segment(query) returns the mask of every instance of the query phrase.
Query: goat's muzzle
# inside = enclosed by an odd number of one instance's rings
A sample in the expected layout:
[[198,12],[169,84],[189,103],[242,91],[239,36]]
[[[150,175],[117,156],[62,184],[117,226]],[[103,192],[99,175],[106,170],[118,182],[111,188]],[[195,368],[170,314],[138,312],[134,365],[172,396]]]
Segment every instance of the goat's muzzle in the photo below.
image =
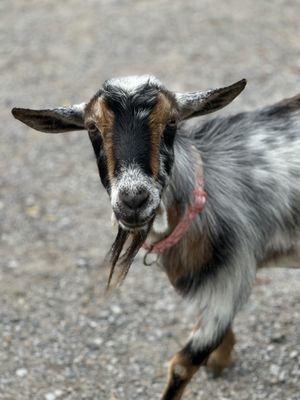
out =
[[123,228],[127,230],[134,231],[146,229],[154,218],[157,207],[154,203],[151,195],[148,190],[143,188],[133,193],[126,190],[120,191],[117,204],[113,207],[116,218]]

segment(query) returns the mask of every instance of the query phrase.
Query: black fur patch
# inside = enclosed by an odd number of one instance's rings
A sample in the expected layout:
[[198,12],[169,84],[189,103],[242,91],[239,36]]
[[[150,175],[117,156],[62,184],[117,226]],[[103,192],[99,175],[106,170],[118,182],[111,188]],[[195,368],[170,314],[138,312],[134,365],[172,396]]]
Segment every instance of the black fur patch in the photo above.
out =
[[93,147],[96,159],[100,177],[103,185],[108,192],[110,191],[110,185],[108,173],[106,157],[104,152],[103,149],[103,142],[100,133],[96,133],[98,134],[89,134],[90,139]]
[[117,175],[121,168],[133,164],[139,165],[144,172],[149,175],[151,174],[151,132],[149,126],[149,117],[153,109],[157,103],[157,98],[159,90],[155,85],[147,83],[139,87],[132,93],[128,93],[124,91],[119,87],[111,85],[107,81],[104,85],[103,96],[108,107],[114,114],[114,118],[113,147],[115,163],[116,163],[115,174]]
[[163,399],[164,400],[174,400],[175,396],[179,393],[178,392],[185,383],[185,382],[183,379],[178,376],[173,374],[172,379],[172,384],[168,389],[167,393],[164,394]]
[[192,365],[197,366],[199,366],[205,363],[211,353],[218,347],[222,340],[225,333],[221,333],[218,337],[212,344],[201,349],[194,349],[192,345],[192,341],[189,341],[186,345],[181,351],[181,352],[186,359],[190,361]]

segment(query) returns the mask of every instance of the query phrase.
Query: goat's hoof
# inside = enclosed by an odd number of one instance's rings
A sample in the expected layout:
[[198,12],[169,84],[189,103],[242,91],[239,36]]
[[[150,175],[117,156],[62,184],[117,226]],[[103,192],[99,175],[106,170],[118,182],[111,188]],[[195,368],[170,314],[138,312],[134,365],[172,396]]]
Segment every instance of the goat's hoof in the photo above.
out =
[[215,379],[219,377],[222,373],[224,369],[231,367],[234,363],[234,362],[231,358],[228,360],[221,360],[216,357],[212,357],[214,356],[212,354],[209,358],[206,366],[208,371],[209,371],[209,375],[210,375]]

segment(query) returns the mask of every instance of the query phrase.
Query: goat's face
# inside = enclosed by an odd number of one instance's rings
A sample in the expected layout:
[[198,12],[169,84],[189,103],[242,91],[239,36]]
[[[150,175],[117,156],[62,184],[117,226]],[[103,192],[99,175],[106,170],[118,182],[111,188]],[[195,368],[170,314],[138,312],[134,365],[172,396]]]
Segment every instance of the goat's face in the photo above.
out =
[[88,130],[95,152],[102,182],[109,193],[114,214],[116,218],[124,229],[134,230],[146,228],[153,219],[160,202],[162,191],[170,174],[173,161],[173,144],[179,114],[174,96],[160,85],[158,81],[152,78],[143,79],[139,78],[128,78],[123,80],[115,79],[106,82],[103,87],[88,104],[85,111],[85,124]]
[[35,129],[46,132],[64,132],[74,130],[87,129],[95,152],[102,182],[110,196],[112,207],[116,218],[123,229],[130,230],[139,230],[148,229],[160,204],[161,195],[171,173],[174,158],[173,145],[178,121],[188,118],[212,112],[223,107],[233,100],[243,89],[246,83],[242,80],[228,87],[203,92],[181,93],[170,93],[156,78],[149,76],[113,79],[108,80],[90,102],[74,106],[45,110],[14,109],[13,113],[15,117]]

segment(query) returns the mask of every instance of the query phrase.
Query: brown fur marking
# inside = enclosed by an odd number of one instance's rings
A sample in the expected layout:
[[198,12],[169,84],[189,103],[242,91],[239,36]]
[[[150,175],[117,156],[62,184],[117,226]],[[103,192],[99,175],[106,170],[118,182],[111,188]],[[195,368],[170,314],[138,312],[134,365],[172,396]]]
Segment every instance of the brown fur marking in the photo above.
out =
[[214,376],[219,376],[223,370],[231,365],[232,361],[232,351],[234,347],[235,343],[235,336],[232,328],[229,328],[226,333],[221,343],[217,348],[209,357],[207,364],[207,367],[213,372]]
[[163,133],[168,120],[170,118],[172,109],[172,105],[170,101],[163,93],[159,93],[157,103],[152,112],[150,116],[150,123],[149,123],[151,134],[151,170],[154,177],[158,176],[159,168],[159,152],[161,137]]
[[88,112],[88,116],[96,125],[100,131],[103,139],[104,149],[106,156],[107,160],[107,164],[109,179],[112,180],[114,175],[115,168],[115,164],[113,148],[113,135],[114,119],[114,115],[112,111],[108,108],[103,98],[100,97],[95,99],[89,107]]
[[190,381],[193,376],[199,368],[199,366],[192,365],[191,361],[180,352],[174,356],[170,362],[168,374],[168,379],[166,387],[163,395],[161,400],[180,400],[187,385]]

